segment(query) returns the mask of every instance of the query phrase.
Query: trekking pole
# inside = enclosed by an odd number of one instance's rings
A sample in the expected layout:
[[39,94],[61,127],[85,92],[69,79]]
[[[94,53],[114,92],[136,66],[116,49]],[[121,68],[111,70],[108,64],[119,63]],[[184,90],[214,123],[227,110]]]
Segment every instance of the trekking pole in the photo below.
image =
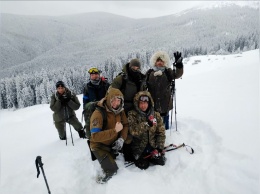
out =
[[[67,120],[69,125],[71,136],[73,147],[74,145],[74,143],[71,129],[70,120],[69,119],[68,108],[69,107],[65,106],[65,111],[66,117],[67,115],[66,119],[67,117],[66,121]],[[67,135],[66,137],[66,146],[67,144]],[[67,113],[68,114],[66,114],[66,113]],[[66,126],[66,123],[65,124]]]
[[[175,117],[175,125],[176,131],[178,131],[177,128],[177,118],[176,103],[176,96],[175,81],[175,77],[174,80],[172,82],[172,94],[173,98],[172,98],[174,101]],[[172,128],[173,113],[173,108],[171,111],[171,126]],[[171,129],[170,131],[170,136],[171,134]]]
[[82,111],[81,120],[82,125],[83,123],[83,119],[85,111],[85,110]]
[[66,127],[66,119],[67,121],[66,116],[66,110],[64,106],[64,128],[66,141],[66,147],[67,145],[67,140]]
[[[178,131],[177,126],[177,118],[176,103],[176,95],[175,80],[176,70],[174,70],[174,78],[172,82],[172,94],[174,98],[173,97],[174,102],[175,116],[175,125],[176,131]],[[171,112],[171,127],[172,125],[172,117],[173,109]],[[174,67],[174,62],[173,65]]]
[[[194,152],[193,148],[191,146],[185,145],[184,143],[178,146],[176,146],[172,144],[169,146],[164,147],[167,148],[171,146],[175,147],[167,150],[164,151],[167,152],[172,151],[178,149],[182,147],[185,147],[187,152],[189,152],[191,154],[195,153]],[[190,148],[190,152],[187,148],[187,147]]]
[[134,164],[136,163],[132,162],[128,164],[124,167],[126,168],[133,165]]
[[37,156],[35,161],[37,172],[37,178],[38,178],[40,173],[39,166],[41,169],[42,173],[44,177],[45,182],[47,187],[48,193],[51,194],[51,192],[48,185],[47,179],[44,172],[42,160],[41,162],[41,156]]
[[[171,92],[172,98],[173,96],[174,97],[175,83],[174,84],[175,80],[174,78],[174,81],[171,82],[172,89],[171,87],[172,92],[171,90],[172,94]],[[171,123],[170,127],[171,125],[170,130],[170,137],[171,135],[172,129],[171,131],[172,126],[172,122],[173,112],[173,108],[171,111]],[[174,100],[173,98],[171,99]]]
[[[174,98],[175,106],[174,104],[175,108],[175,123],[176,131],[178,131],[177,126],[177,117],[176,104],[176,96],[175,83],[174,84]],[[174,80],[175,80],[175,79],[174,78]]]
[[83,123],[83,118],[84,112],[83,110],[81,117],[81,123]]

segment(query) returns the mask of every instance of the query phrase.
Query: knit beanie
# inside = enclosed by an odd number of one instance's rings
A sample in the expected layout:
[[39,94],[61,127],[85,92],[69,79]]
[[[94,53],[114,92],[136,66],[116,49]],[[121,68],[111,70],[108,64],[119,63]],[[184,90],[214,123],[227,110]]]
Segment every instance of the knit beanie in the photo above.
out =
[[65,83],[62,81],[58,81],[56,84],[56,88],[61,87],[65,87]]
[[132,59],[130,62],[129,67],[135,66],[141,68],[141,64],[139,60],[136,58],[137,59]]

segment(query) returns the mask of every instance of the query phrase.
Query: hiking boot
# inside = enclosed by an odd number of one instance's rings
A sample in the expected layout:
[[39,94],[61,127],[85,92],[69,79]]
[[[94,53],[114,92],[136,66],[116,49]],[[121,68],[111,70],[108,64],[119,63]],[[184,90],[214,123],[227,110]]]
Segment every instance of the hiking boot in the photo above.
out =
[[105,173],[101,175],[98,175],[96,181],[96,182],[100,184],[104,184],[109,180],[113,177],[112,176],[116,174],[116,172],[114,173],[110,174],[112,173]]
[[143,170],[145,170],[149,167],[150,163],[149,165],[149,160],[147,159],[139,158],[139,159],[135,161],[135,165],[139,168]]
[[62,137],[59,136],[60,140],[66,140],[66,136]]
[[164,155],[161,156],[156,157],[152,157],[150,160],[151,164],[152,163],[155,165],[161,165],[161,166],[165,165],[166,159]]

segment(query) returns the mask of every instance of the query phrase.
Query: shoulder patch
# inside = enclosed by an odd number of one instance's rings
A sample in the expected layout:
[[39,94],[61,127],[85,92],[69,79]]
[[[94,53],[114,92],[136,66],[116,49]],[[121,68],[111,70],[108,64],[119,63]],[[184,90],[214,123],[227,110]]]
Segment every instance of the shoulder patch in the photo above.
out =
[[99,123],[98,118],[95,118],[93,121],[92,126],[93,124],[93,128],[94,127],[98,126]]

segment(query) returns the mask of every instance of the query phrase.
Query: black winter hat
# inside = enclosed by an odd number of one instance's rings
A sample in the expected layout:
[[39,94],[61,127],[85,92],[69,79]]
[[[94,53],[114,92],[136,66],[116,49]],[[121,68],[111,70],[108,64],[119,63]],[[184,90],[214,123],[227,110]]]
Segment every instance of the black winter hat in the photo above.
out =
[[56,84],[56,88],[61,87],[65,87],[65,83],[62,81],[58,81]]
[[141,64],[139,60],[140,59],[135,58],[137,59],[132,59],[130,62],[129,67],[135,66],[141,68]]

